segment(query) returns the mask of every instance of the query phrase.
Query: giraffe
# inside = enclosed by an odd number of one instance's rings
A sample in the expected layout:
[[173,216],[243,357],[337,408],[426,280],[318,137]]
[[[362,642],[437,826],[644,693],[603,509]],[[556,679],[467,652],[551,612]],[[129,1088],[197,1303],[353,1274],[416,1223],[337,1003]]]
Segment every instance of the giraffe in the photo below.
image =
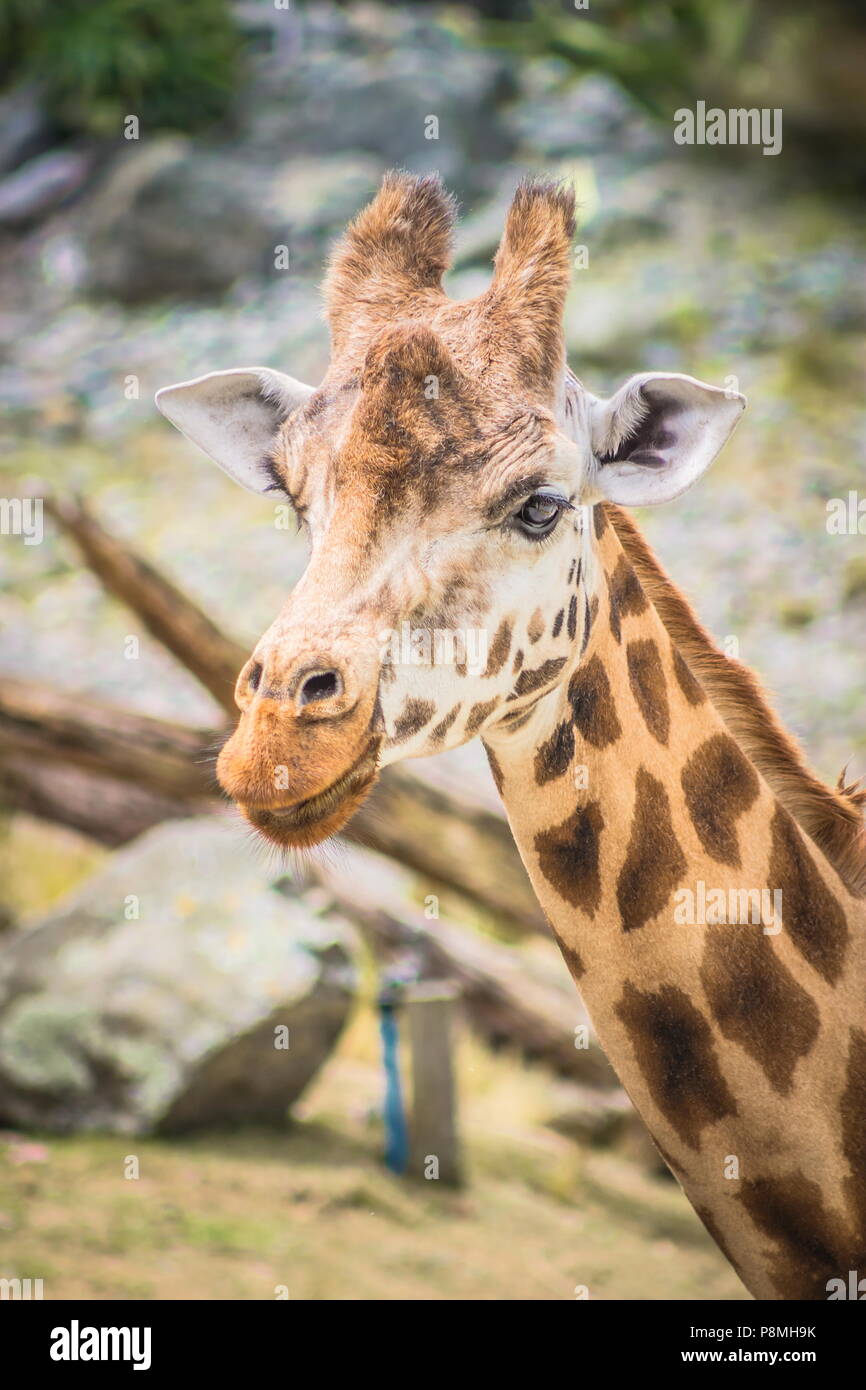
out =
[[[308,568],[237,678],[238,725],[219,755],[219,781],[253,827],[277,847],[311,847],[337,832],[368,795],[384,765],[482,739],[525,868],[611,1062],[693,1207],[750,1292],[760,1299],[827,1298],[833,1280],[866,1273],[866,834],[858,788],[824,786],[810,770],[749,669],[721,654],[656,559],[626,508],[670,501],[698,480],[732,433],[745,399],[681,374],[642,372],[605,401],[591,394],[566,366],[562,323],[575,221],[573,192],[545,181],[522,182],[509,209],[489,288],[468,302],[451,301],[442,286],[456,211],[437,178],[392,173],[335,247],[323,290],[332,351],[324,381],[315,389],[269,367],[215,372],[157,393],[160,410],[244,487],[290,500],[311,545]],[[718,909],[755,889],[780,893],[780,920]],[[454,649],[441,655],[419,640],[410,660],[394,659],[392,635],[408,624],[413,639],[450,633]],[[717,907],[693,923],[679,909],[704,884]],[[486,661],[467,660],[469,633],[486,635]]]

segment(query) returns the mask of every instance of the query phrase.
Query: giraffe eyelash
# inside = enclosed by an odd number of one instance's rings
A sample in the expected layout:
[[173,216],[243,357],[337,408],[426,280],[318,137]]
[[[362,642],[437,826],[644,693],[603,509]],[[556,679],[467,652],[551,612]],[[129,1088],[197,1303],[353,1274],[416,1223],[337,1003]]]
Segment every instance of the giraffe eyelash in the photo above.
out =
[[559,493],[548,491],[543,487],[537,487],[517,499],[515,503],[511,502],[511,513],[518,511],[528,503],[537,498],[557,506],[560,511],[575,510],[575,504]]
[[[525,497],[516,508],[512,510],[506,521],[507,526],[521,534],[534,545],[541,545],[546,541],[552,539],[563,513],[570,510],[575,510],[574,504],[562,495],[537,487]],[[534,502],[539,502],[556,509],[555,516],[551,518],[550,530],[534,534],[528,525],[520,523],[521,513]]]

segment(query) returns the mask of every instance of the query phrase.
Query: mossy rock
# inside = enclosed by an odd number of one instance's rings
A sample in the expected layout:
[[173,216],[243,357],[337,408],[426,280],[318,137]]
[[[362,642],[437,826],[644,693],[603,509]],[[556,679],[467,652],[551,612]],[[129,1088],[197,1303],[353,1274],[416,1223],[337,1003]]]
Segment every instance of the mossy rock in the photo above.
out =
[[207,817],[158,826],[112,857],[64,907],[6,942],[0,958],[0,1124],[57,1131],[104,1130],[122,1133],[167,1132],[242,1122],[279,1123],[331,1052],[347,1018],[356,987],[351,927],[299,893],[274,892],[273,875],[257,865],[241,833],[225,822]]

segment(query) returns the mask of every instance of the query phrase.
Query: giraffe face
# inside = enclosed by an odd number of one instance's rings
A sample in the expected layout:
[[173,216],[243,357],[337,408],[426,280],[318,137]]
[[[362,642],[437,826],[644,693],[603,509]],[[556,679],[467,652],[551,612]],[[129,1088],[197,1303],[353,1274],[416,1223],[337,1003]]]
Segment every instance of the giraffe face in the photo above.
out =
[[[235,694],[242,718],[219,758],[220,782],[258,829],[281,847],[312,844],[343,823],[372,787],[379,768],[399,758],[429,754],[463,743],[500,718],[513,719],[555,682],[575,637],[575,551],[583,529],[581,452],[558,430],[550,413],[529,401],[490,402],[442,369],[442,342],[415,326],[370,346],[360,378],[327,381],[282,425],[270,459],[273,482],[295,507],[310,548],[307,570],[240,675]],[[424,396],[431,376],[438,378],[439,396]]]
[[[373,728],[380,737],[379,763],[440,751],[474,736],[532,687],[537,668],[556,656],[561,667],[568,651],[569,625],[559,611],[570,604],[565,582],[575,576],[574,550],[584,521],[579,504],[583,474],[582,453],[557,428],[551,415],[529,401],[489,402],[441,369],[442,344],[424,329],[411,328],[397,341],[387,334],[385,372],[367,367],[357,387],[321,390],[284,427],[275,456],[275,471],[303,520],[310,542],[310,567],[261,650],[279,665],[282,652],[309,644],[301,634],[286,643],[286,631],[310,627],[311,612],[318,631],[334,635],[323,641],[344,686],[357,666],[375,692]],[[424,394],[432,378],[439,384],[435,398]],[[338,628],[348,635],[341,648]]]
[[440,287],[453,211],[438,182],[391,175],[337,249],[325,287],[333,351],[327,375],[316,390],[268,368],[221,372],[158,393],[161,411],[246,487],[289,497],[308,536],[308,569],[237,679],[238,726],[218,758],[219,781],[256,828],[280,847],[308,847],[338,830],[370,791],[383,764],[455,746],[499,723],[516,724],[579,659],[591,616],[588,575],[593,554],[587,507],[604,495],[627,502],[660,501],[689,485],[718,450],[742,404],[741,398],[708,428],[724,394],[684,377],[635,377],[609,402],[599,402],[566,374],[562,328],[573,228],[573,197],[552,186],[523,186],[512,204],[490,289],[473,301],[453,303]]

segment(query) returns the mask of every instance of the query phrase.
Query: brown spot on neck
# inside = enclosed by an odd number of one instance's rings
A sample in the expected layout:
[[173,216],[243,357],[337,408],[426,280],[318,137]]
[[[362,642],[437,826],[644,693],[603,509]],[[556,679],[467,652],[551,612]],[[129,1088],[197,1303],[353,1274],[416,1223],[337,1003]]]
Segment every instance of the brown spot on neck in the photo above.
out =
[[572,976],[576,981],[580,980],[586,972],[586,968],[582,958],[577,949],[568,943],[554,930],[553,934],[561,953]]
[[568,770],[575,752],[574,728],[567,720],[558,724],[551,735],[537,750],[534,765],[536,782],[540,787],[561,776]]
[[601,882],[599,868],[599,849],[604,820],[598,802],[591,802],[578,808],[562,823],[536,835],[534,843],[540,869],[544,876],[562,898],[572,906],[583,910],[592,918],[601,900]]
[[666,680],[658,647],[652,638],[629,641],[626,650],[627,666],[631,691],[651,735],[663,746],[667,745],[670,729],[670,719]]
[[493,750],[484,742],[483,745],[494,782],[500,795],[503,793],[504,781],[504,775],[500,763]]
[[506,618],[501,621],[495,634],[489,650],[486,668],[484,674],[487,678],[494,676],[504,667],[510,653],[513,627],[513,622]]
[[689,758],[681,772],[681,782],[689,815],[704,849],[717,862],[739,868],[741,861],[736,826],[737,820],[749,810],[759,796],[760,784],[756,772],[730,736],[720,732],[707,739]]
[[805,959],[831,984],[836,984],[841,974],[848,946],[849,934],[845,914],[839,902],[827,886],[808,852],[800,832],[789,815],[781,806],[777,806],[772,825],[772,850],[769,869],[770,888],[782,891],[782,912],[784,927]]
[[706,701],[706,695],[677,648],[672,645],[671,649],[674,672],[680,688],[688,703],[695,708]]
[[836,1212],[828,1208],[819,1184],[798,1171],[780,1176],[741,1178],[737,1196],[756,1226],[777,1247],[769,1262],[769,1273],[781,1297],[791,1300],[828,1298],[828,1282],[839,1277],[846,1281],[850,1270],[862,1271],[866,1266],[866,1234],[846,1229]]
[[599,606],[599,600],[597,595],[593,595],[591,603],[587,601],[585,594],[584,596],[585,607],[584,618],[584,629],[582,637],[580,655],[582,657],[587,648],[597,615]]
[[621,642],[621,620],[630,615],[641,615],[648,607],[648,601],[632,566],[623,554],[620,554],[613,572],[607,576],[609,599],[609,621],[612,634],[617,644]]
[[579,666],[569,682],[568,695],[576,729],[589,744],[597,748],[606,747],[619,739],[622,733],[607,672],[598,656],[592,656],[589,660]]
[[487,718],[498,707],[499,699],[495,698],[488,702],[479,702],[471,707],[464,730],[468,736],[476,733]]
[[662,783],[642,767],[638,770],[635,787],[635,803],[628,849],[617,883],[617,899],[624,931],[629,932],[643,927],[665,907],[686,869],[687,863],[673,829],[669,797]]
[[430,734],[431,740],[435,742],[441,742],[455,722],[462,708],[462,703],[458,702],[440,722],[435,725]]
[[655,992],[642,992],[628,981],[615,1011],[628,1032],[637,1063],[654,1103],[684,1143],[697,1151],[704,1127],[725,1117],[737,1115],[736,1102],[720,1070],[709,1024],[685,992],[672,985],[666,985]]
[[761,1067],[774,1089],[783,1096],[790,1092],[797,1063],[813,1046],[820,1030],[820,1014],[813,999],[781,961],[771,938],[763,934],[760,924],[707,926],[700,976],[714,1018],[724,1036],[747,1052]]
[[433,717],[435,713],[435,705],[431,702],[409,697],[405,702],[402,712],[395,722],[394,733],[389,741],[392,745],[405,741],[426,725]]
[[567,661],[566,657],[547,660],[541,667],[523,670],[520,674],[509,698],[517,698],[534,692],[552,683]]

